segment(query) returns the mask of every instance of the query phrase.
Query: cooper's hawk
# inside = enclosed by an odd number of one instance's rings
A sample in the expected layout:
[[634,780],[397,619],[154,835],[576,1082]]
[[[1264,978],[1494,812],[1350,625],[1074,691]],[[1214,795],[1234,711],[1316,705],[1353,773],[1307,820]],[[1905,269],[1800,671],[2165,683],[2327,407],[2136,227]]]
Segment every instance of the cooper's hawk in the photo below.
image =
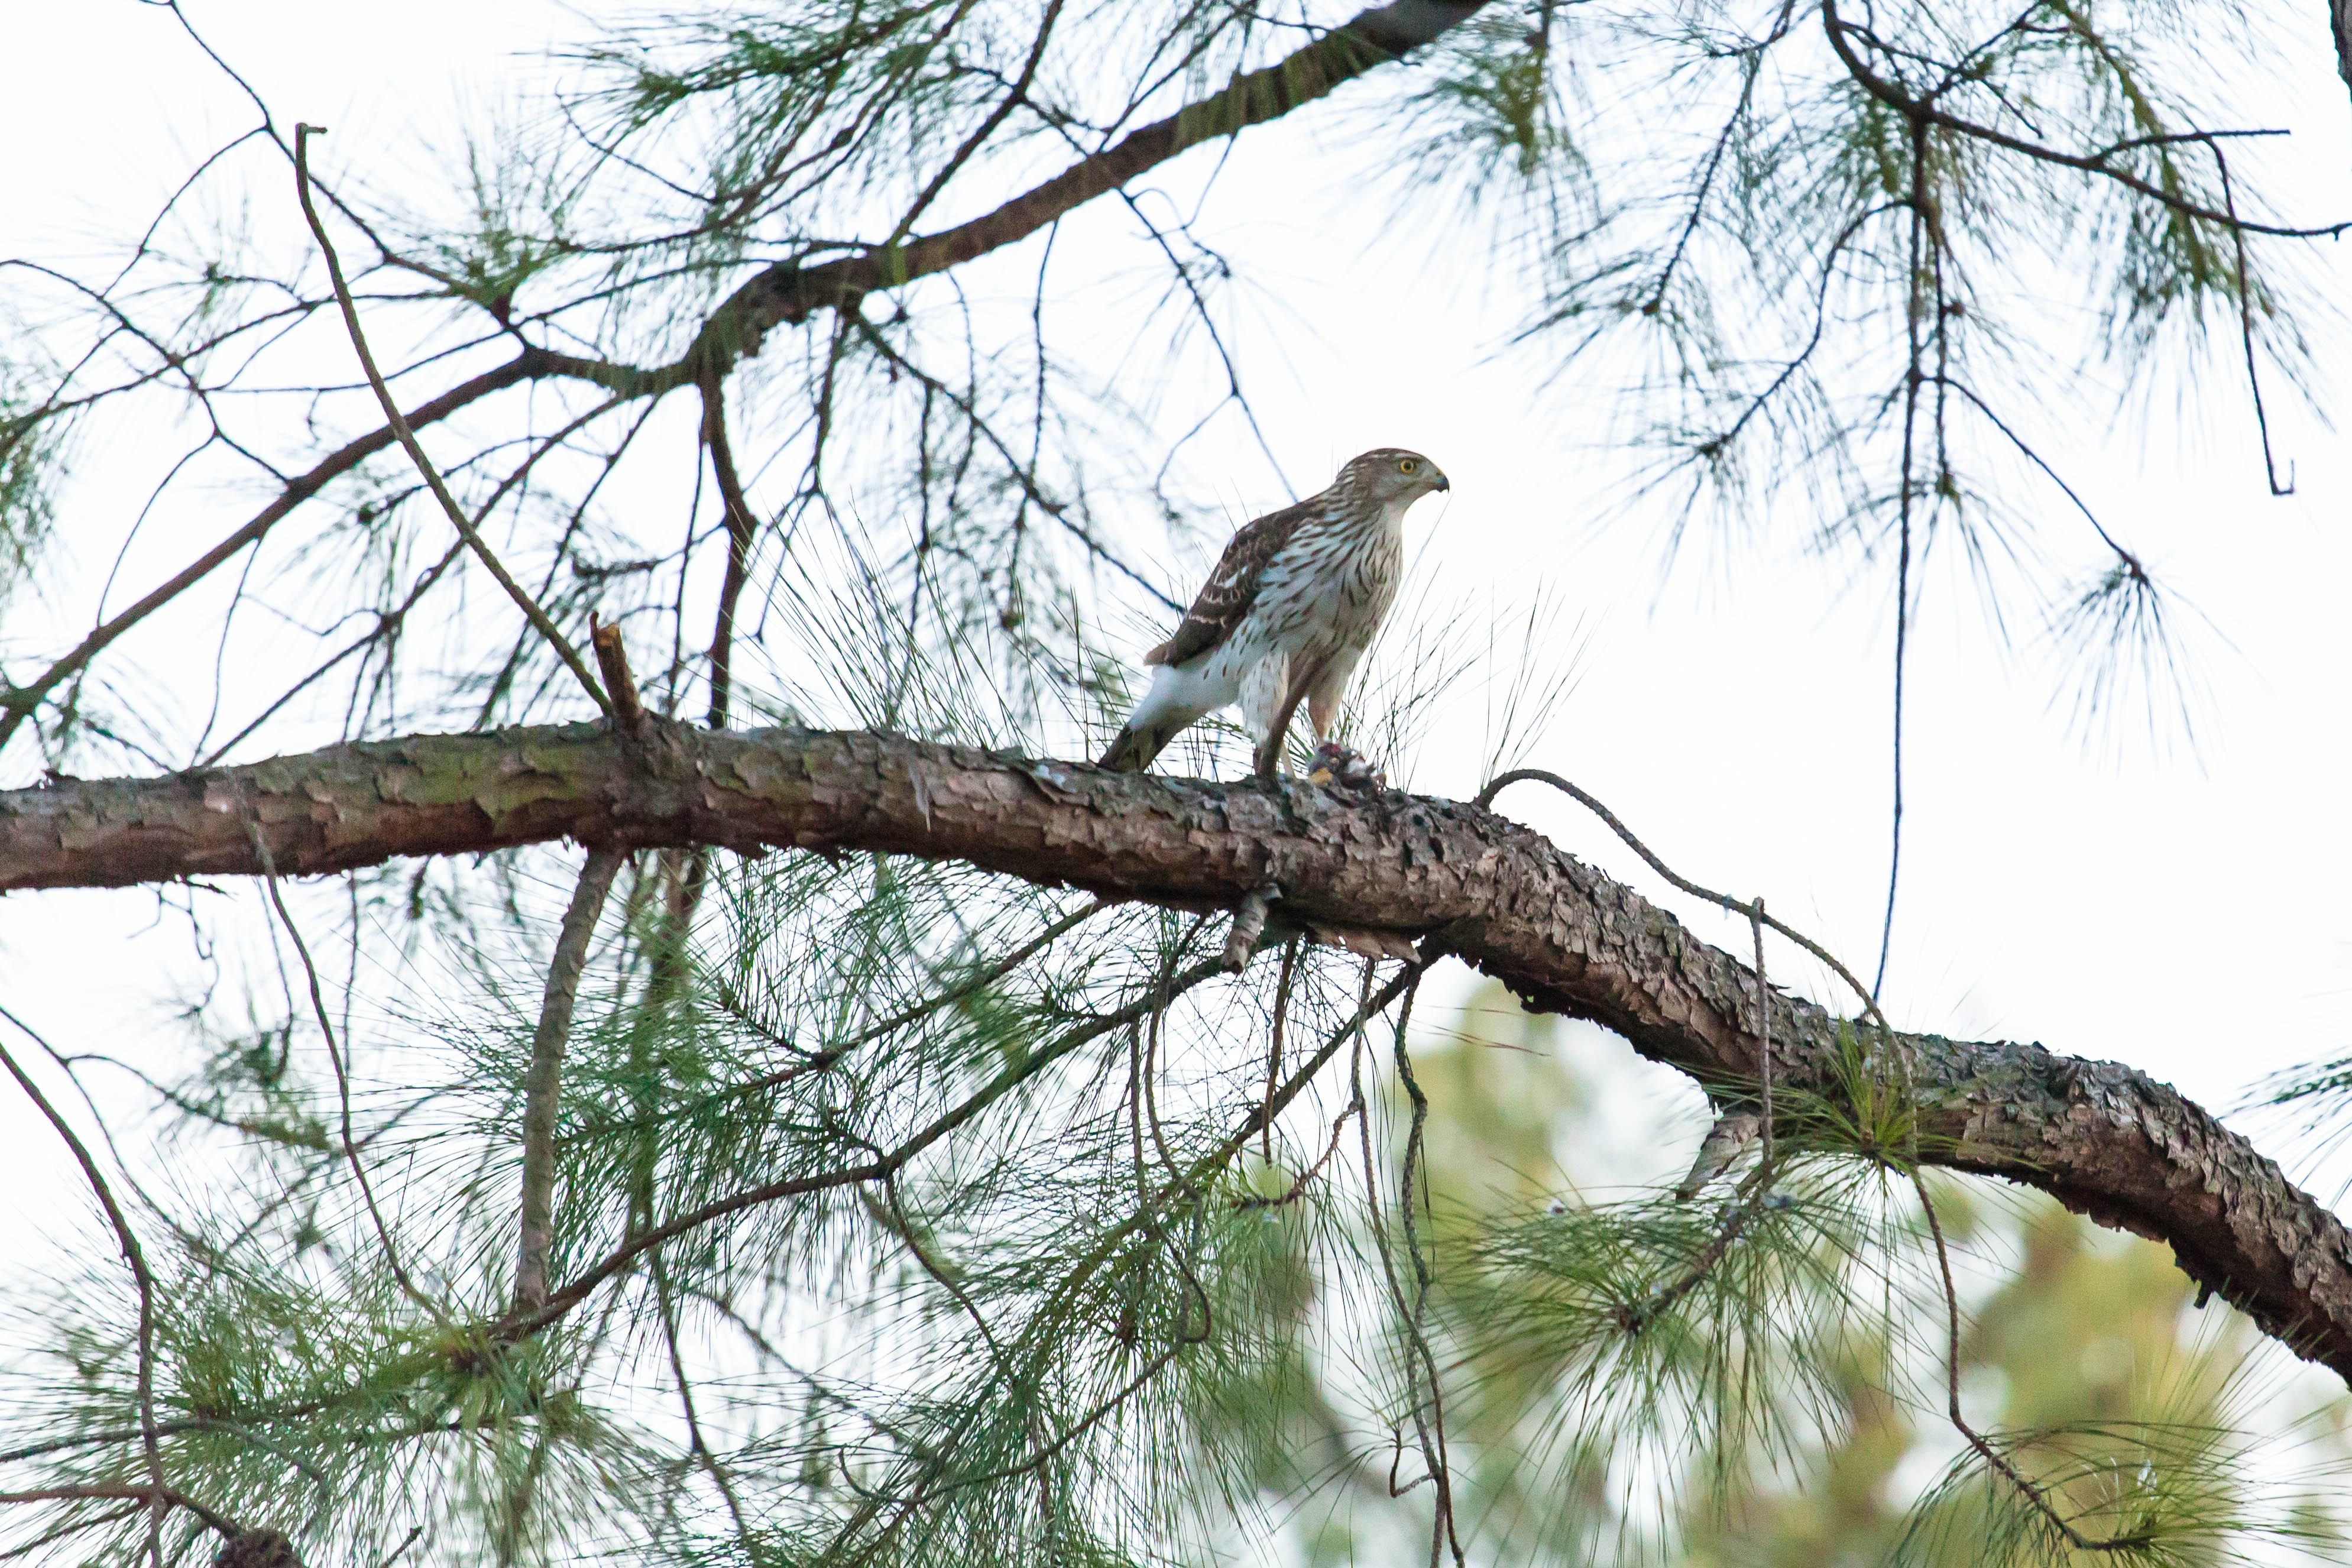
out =
[[1102,759],[1102,766],[1141,772],[1187,725],[1239,700],[1251,729],[1263,736],[1256,757],[1259,774],[1272,777],[1290,721],[1303,698],[1318,740],[1326,739],[1347,683],[1393,600],[1402,569],[1402,515],[1421,496],[1451,489],[1446,476],[1425,457],[1408,450],[1380,447],[1349,460],[1325,491],[1248,523],[1235,534],[1173,637],[1145,654],[1144,664],[1156,668],[1151,686]]

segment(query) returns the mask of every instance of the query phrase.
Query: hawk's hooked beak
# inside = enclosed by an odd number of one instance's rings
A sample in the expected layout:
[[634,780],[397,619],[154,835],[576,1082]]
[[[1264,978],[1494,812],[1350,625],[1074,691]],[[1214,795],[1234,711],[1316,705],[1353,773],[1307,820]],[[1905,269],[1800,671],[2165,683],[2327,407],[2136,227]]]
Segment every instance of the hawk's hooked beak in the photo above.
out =
[[1433,475],[1432,485],[1434,491],[1441,492],[1450,491],[1450,479],[1441,471]]

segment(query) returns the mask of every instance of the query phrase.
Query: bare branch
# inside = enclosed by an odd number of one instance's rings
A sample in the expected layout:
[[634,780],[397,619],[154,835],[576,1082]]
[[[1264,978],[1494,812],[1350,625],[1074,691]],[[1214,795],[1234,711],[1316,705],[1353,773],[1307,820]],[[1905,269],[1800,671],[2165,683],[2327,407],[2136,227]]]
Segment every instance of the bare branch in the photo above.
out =
[[709,656],[710,694],[707,722],[713,729],[725,727],[731,692],[731,669],[735,621],[740,595],[749,577],[751,552],[755,542],[758,521],[751,510],[734,459],[727,431],[723,384],[716,367],[707,369],[699,381],[703,411],[702,441],[709,453],[721,500],[729,542],[726,565]]
[[533,1310],[544,1303],[547,1290],[547,1265],[551,1237],[555,1132],[562,1060],[567,1049],[581,976],[597,921],[623,857],[611,849],[590,850],[565,915],[549,968],[541,1008],[524,1082],[525,1104],[520,1131],[524,1152],[520,1205],[520,1244],[513,1298],[517,1311]]

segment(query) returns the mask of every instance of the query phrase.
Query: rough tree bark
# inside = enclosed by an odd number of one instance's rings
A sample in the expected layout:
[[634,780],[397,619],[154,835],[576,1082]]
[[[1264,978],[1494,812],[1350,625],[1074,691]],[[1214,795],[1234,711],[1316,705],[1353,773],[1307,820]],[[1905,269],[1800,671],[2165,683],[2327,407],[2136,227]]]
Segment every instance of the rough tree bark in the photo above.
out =
[[[1751,971],[1635,894],[1502,816],[1402,792],[1349,797],[1295,782],[1271,788],[1123,774],[862,731],[717,731],[653,721],[633,733],[588,723],[350,745],[238,767],[137,780],[74,781],[0,795],[0,890],[110,886],[262,871],[256,832],[282,875],[335,872],[404,856],[468,853],[570,837],[606,849],[717,845],[756,855],[776,847],[871,851],[956,860],[1030,881],[1192,909],[1237,906],[1271,885],[1283,924],[1333,929],[1455,956],[1509,984],[1533,1006],[1601,1022],[1648,1056],[1718,1086],[1750,1081],[1758,1063]],[[1929,1163],[2031,1184],[2095,1219],[2170,1244],[2184,1270],[2244,1310],[2264,1331],[2352,1382],[2352,1233],[2245,1141],[2171,1089],[2122,1065],[2055,1055],[2037,1046],[1909,1036],[1901,1040],[1916,1062],[1920,1155]],[[1844,1069],[1837,1017],[1805,1001],[1775,995],[1771,1023],[1773,1073],[1783,1089],[1838,1096]]]

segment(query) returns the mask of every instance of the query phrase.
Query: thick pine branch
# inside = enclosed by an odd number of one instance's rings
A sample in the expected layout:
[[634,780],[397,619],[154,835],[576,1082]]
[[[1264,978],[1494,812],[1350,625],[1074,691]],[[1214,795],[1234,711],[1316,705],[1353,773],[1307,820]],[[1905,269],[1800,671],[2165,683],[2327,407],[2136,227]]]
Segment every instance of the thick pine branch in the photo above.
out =
[[[1458,957],[1508,984],[1536,1007],[1592,1019],[1624,1035],[1643,1054],[1715,1083],[1753,1079],[1759,1046],[1751,971],[1635,894],[1507,819],[1465,805],[1395,793],[1355,800],[1291,782],[1279,800],[1267,787],[1121,774],[862,731],[717,731],[652,720],[632,733],[583,724],[351,745],[244,766],[142,780],[78,781],[0,795],[0,890],[121,885],[262,871],[260,843],[281,874],[338,871],[405,856],[468,853],[572,837],[605,848],[708,846],[895,853],[961,862],[1030,881],[1188,908],[1235,907],[1272,885],[1286,922],[1376,931]],[[1911,1036],[1898,1041],[1916,1064],[1921,1158],[2035,1186],[2092,1217],[2170,1244],[2186,1271],[2246,1311],[2265,1331],[2352,1381],[2352,1234],[2243,1140],[2171,1089],[2122,1065],[2053,1055],[2036,1046]],[[1808,1002],[1774,995],[1769,1028],[1780,1090],[1840,1097],[1845,1071],[1836,1017]]]

